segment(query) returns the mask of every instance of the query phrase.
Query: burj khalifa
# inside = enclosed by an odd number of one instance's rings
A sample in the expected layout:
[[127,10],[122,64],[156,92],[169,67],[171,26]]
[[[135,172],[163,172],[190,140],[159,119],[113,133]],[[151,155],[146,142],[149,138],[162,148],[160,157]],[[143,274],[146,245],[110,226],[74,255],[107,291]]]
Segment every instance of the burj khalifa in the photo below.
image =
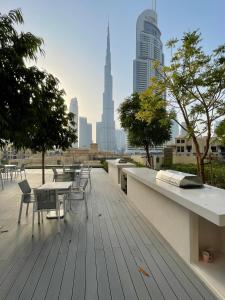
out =
[[116,150],[115,131],[114,109],[113,92],[112,93],[113,87],[113,80],[111,72],[111,61],[110,40],[110,36],[109,27],[108,25],[107,38],[107,43],[106,58],[104,72],[104,81],[103,104],[103,111],[101,121],[96,123],[96,141],[98,144],[101,151],[107,151],[111,152]]

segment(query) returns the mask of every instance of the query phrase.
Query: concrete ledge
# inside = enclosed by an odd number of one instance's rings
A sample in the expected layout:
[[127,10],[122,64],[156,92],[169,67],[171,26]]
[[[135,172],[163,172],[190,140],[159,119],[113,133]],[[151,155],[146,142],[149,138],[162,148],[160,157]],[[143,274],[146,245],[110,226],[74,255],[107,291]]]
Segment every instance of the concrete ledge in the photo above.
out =
[[129,176],[144,184],[154,190],[196,214],[219,226],[225,226],[225,190],[210,186],[206,185],[202,188],[194,189],[183,189],[172,185],[162,181],[156,179],[156,171],[145,168],[129,168],[122,170]]
[[121,180],[121,170],[124,168],[134,167],[135,165],[131,163],[119,163],[117,159],[115,160],[107,160],[108,166],[108,171],[109,175],[116,184],[120,184]]

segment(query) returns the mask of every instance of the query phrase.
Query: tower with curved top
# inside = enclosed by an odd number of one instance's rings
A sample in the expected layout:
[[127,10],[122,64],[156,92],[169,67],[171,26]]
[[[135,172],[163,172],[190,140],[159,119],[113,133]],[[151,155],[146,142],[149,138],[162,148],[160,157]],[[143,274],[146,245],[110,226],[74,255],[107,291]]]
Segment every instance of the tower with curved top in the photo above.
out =
[[161,39],[161,33],[158,27],[157,15],[156,10],[156,5],[154,1],[152,9],[144,10],[139,16],[137,20],[136,27],[136,58],[133,62],[133,88],[134,92],[142,92],[146,90],[150,84],[151,78],[158,75],[154,69],[153,65],[155,61],[159,61],[162,66],[164,65],[164,60],[163,47]]

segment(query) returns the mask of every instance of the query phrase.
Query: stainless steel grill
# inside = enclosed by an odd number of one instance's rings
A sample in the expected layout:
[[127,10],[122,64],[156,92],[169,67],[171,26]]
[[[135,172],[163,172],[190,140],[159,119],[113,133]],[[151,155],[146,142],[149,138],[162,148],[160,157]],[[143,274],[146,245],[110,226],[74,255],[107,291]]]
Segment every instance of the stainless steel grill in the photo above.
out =
[[119,158],[115,160],[117,161],[115,162],[120,163],[127,163],[126,159],[122,158]]
[[166,182],[179,187],[185,188],[198,187],[202,187],[203,185],[201,178],[195,175],[181,172],[172,170],[161,170],[157,172],[156,180],[157,179],[158,179]]

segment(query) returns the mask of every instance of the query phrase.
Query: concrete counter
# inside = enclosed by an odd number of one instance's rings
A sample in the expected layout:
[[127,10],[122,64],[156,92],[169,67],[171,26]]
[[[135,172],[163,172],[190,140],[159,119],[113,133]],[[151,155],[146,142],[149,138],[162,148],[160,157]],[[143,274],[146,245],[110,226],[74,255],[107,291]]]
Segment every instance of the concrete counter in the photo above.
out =
[[134,164],[130,163],[119,163],[117,159],[113,160],[107,160],[108,166],[108,171],[109,175],[115,183],[120,184],[121,180],[121,169],[126,168],[130,168],[130,167],[134,168],[135,166]]
[[219,226],[225,226],[225,190],[214,187],[205,184],[203,188],[187,189],[180,188],[157,179],[156,178],[156,171],[145,168],[130,168],[128,169],[124,169],[123,172],[163,195],[191,211],[215,224]]
[[[156,179],[156,171],[145,168],[124,168],[123,171],[127,177],[127,196],[163,237],[174,249],[202,278],[222,299],[225,299],[225,285],[224,281],[225,273],[225,190],[206,185],[202,188],[188,189],[184,189]],[[208,264],[202,261],[202,252],[210,248],[215,252],[215,260],[213,264]]]

